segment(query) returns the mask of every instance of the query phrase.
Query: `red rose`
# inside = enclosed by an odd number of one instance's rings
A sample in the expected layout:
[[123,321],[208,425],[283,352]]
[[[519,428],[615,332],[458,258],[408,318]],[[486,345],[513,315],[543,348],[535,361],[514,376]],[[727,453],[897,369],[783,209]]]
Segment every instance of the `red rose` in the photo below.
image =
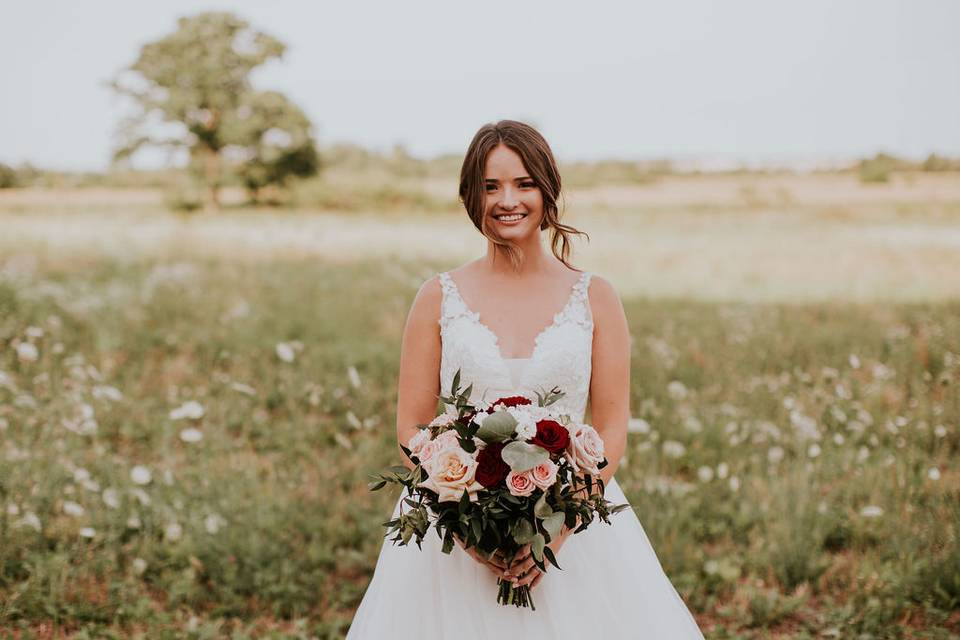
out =
[[498,399],[487,409],[487,413],[492,413],[499,404],[505,407],[513,407],[521,405],[528,405],[532,404],[531,400],[522,396],[511,396]]
[[569,443],[569,433],[567,429],[556,421],[550,420],[541,420],[536,423],[537,433],[529,442],[543,448],[552,453],[558,453],[564,451]]
[[486,488],[491,488],[496,486],[502,482],[507,476],[510,471],[510,466],[502,459],[501,452],[505,445],[499,442],[489,444],[477,453],[477,461],[478,465],[475,474],[475,479]]

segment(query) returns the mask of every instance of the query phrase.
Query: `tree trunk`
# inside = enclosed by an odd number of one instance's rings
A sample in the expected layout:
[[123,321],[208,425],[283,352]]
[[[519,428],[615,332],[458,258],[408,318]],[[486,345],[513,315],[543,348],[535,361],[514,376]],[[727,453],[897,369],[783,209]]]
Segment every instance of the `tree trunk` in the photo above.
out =
[[221,207],[219,196],[220,176],[220,158],[218,152],[206,146],[203,150],[204,181],[207,188],[206,209],[213,212],[219,211]]

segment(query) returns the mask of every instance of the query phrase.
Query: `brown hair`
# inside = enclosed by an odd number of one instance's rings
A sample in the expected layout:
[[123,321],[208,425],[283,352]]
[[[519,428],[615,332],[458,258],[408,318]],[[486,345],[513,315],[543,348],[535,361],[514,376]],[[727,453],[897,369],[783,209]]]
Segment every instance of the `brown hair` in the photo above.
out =
[[589,235],[559,221],[560,214],[557,203],[561,190],[561,179],[552,151],[543,136],[530,125],[515,120],[502,120],[496,123],[489,123],[480,128],[469,145],[461,169],[459,195],[471,220],[479,231],[496,245],[504,250],[514,268],[518,269],[523,259],[522,250],[513,242],[502,238],[485,214],[484,205],[485,199],[484,170],[488,154],[499,144],[503,144],[519,155],[525,168],[541,192],[543,201],[543,218],[539,230],[551,229],[550,245],[553,253],[566,267],[577,270],[568,263],[571,247],[570,234],[585,235],[589,241]]

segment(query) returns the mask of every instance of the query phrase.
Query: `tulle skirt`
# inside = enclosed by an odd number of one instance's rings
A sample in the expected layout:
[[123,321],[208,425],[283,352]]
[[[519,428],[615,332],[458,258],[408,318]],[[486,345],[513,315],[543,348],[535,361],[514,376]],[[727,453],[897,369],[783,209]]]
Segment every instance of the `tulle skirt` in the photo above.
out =
[[[449,555],[441,553],[441,540],[432,529],[424,540],[420,551],[414,543],[399,547],[385,539],[373,577],[356,613],[347,636],[348,640],[412,639],[421,640],[550,639],[582,638],[672,640],[703,639],[697,623],[665,574],[636,514],[630,509],[611,516],[611,526],[596,519],[586,531],[568,537],[556,558],[562,570],[551,567],[531,593],[537,610],[497,604],[497,577],[456,545]],[[606,488],[606,497],[616,504],[628,502],[614,477]],[[399,498],[392,517],[399,513]]]

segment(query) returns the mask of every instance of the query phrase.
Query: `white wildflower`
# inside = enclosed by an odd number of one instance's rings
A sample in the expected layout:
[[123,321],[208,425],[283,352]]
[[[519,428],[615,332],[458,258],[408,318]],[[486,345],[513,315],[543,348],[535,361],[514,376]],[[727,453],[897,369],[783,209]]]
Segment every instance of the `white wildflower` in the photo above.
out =
[[133,559],[132,564],[132,569],[136,575],[142,575],[146,571],[147,567],[147,562],[142,558],[138,557]]
[[37,531],[41,531],[42,525],[40,519],[34,512],[28,510],[24,515],[17,523],[18,526],[24,526],[32,528]]
[[362,383],[358,372],[356,368],[352,365],[347,368],[348,379],[350,383],[355,389],[359,389]]
[[728,476],[729,470],[729,465],[725,462],[720,462],[717,467],[716,472],[718,479],[724,479]]
[[702,431],[702,424],[700,420],[695,416],[688,416],[684,421],[684,427],[689,431],[693,433],[698,433]]
[[179,435],[181,440],[186,443],[195,443],[201,441],[203,438],[203,433],[198,429],[191,427],[182,430]]
[[930,480],[937,481],[941,479],[941,473],[938,467],[932,467],[928,470],[927,475]]
[[19,515],[20,511],[19,506],[15,503],[11,502],[7,504],[6,511],[7,515],[14,516]]
[[859,369],[861,365],[860,359],[854,354],[850,354],[848,361],[851,368],[855,369]]
[[843,434],[837,433],[833,435],[833,440],[836,445],[843,445],[845,441]]
[[182,526],[177,522],[174,521],[167,524],[164,529],[164,539],[168,541],[177,541],[181,539],[183,534]]
[[130,478],[135,484],[142,485],[146,485],[150,483],[152,479],[152,475],[150,471],[146,466],[140,465],[135,465],[130,472]]
[[947,428],[943,425],[938,425],[934,427],[934,433],[936,437],[941,438],[945,437],[947,434]]
[[84,515],[85,511],[84,507],[78,503],[73,501],[68,500],[63,503],[62,509],[65,514],[75,517],[79,517]]
[[294,350],[290,343],[281,342],[276,345],[275,350],[277,356],[282,362],[291,363],[295,360],[296,355]]
[[39,358],[39,351],[36,346],[28,342],[22,342],[17,345],[16,349],[18,358],[21,362],[28,363],[36,362]]
[[109,508],[114,509],[118,508],[120,504],[119,495],[116,489],[112,488],[106,488],[101,495],[102,500]]
[[808,448],[807,453],[810,458],[815,458],[819,456],[821,452],[821,447],[816,443],[812,443]]
[[171,487],[174,483],[174,477],[172,472],[169,468],[164,470],[162,476],[162,480],[164,484]]
[[779,446],[774,446],[769,449],[767,453],[768,461],[773,464],[776,464],[783,460],[785,453],[784,449]]
[[820,434],[817,428],[816,420],[804,414],[798,410],[795,409],[790,412],[790,421],[798,436],[802,440],[807,439],[820,440]]
[[860,512],[860,515],[867,518],[874,518],[879,517],[883,515],[884,511],[880,506],[873,505],[869,505],[862,508]]
[[204,521],[204,525],[207,532],[212,535],[216,534],[226,523],[225,519],[218,514],[209,514]]
[[142,523],[139,517],[135,515],[133,515],[127,518],[126,525],[128,528],[136,530],[141,528]]
[[361,429],[363,425],[361,421],[352,411],[348,410],[345,416],[348,423],[350,427],[357,430]]
[[256,396],[256,390],[252,387],[246,384],[238,382],[232,382],[230,386],[233,390],[246,395],[251,396]]
[[116,402],[122,400],[123,396],[122,392],[115,387],[107,385],[98,385],[92,388],[92,395],[99,400],[108,400]]
[[34,326],[28,326],[25,330],[25,335],[29,338],[34,339],[38,339],[44,337],[44,332],[42,328]]
[[672,380],[667,386],[668,395],[675,400],[684,400],[688,395],[688,390],[684,384],[677,380]]
[[858,450],[857,457],[856,459],[858,463],[863,463],[869,458],[870,452],[869,448],[866,446],[861,446]]
[[79,530],[79,536],[90,539],[94,538],[96,535],[96,530],[92,527],[84,527]]
[[199,402],[191,400],[183,404],[179,407],[170,411],[169,416],[171,420],[190,419],[199,419],[203,417],[205,412],[204,408]]
[[702,466],[697,470],[698,477],[701,482],[710,482],[714,476],[714,472],[712,467],[708,466]]
[[662,445],[662,449],[665,456],[672,458],[679,458],[685,455],[686,450],[684,445],[680,442],[671,440],[665,440]]
[[648,422],[641,418],[631,418],[628,422],[628,432],[647,434],[650,430],[650,426]]

